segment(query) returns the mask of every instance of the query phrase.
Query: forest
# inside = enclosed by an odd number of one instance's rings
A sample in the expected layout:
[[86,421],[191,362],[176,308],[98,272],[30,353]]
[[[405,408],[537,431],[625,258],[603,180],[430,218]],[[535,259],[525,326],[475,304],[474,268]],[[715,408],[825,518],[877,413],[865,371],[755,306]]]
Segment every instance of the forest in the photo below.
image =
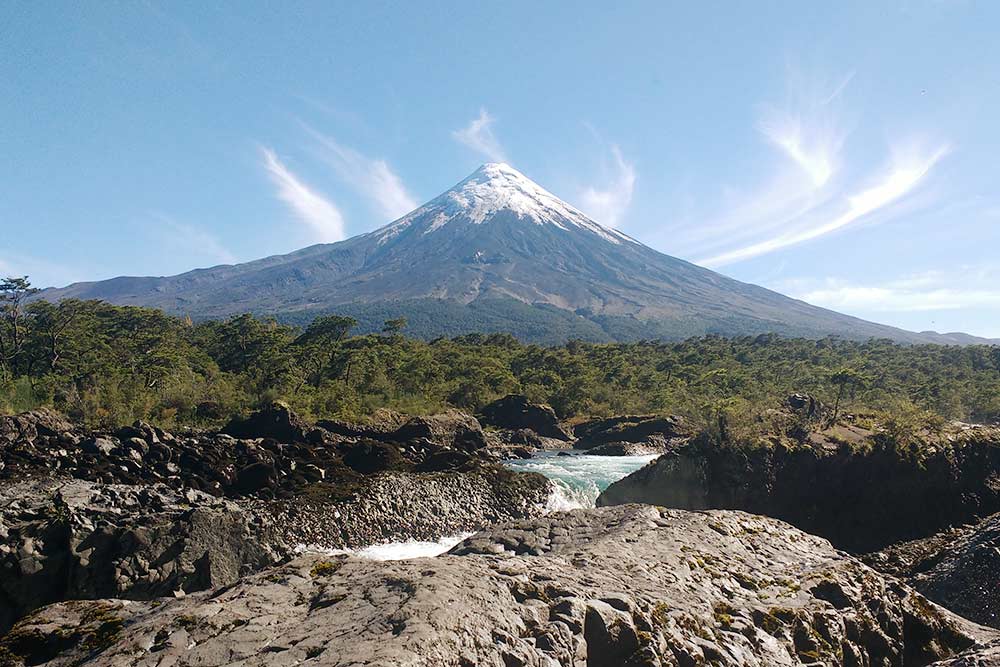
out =
[[793,392],[808,393],[846,412],[928,413],[946,419],[992,423],[1000,419],[1000,346],[904,346],[888,340],[792,339],[769,335],[729,338],[705,336],[679,342],[589,343],[573,341],[555,347],[524,344],[508,333],[476,334],[425,341],[406,336],[406,319],[387,320],[380,333],[353,335],[357,321],[344,315],[323,315],[300,327],[246,314],[223,321],[194,322],[153,309],[72,299],[54,303],[38,299],[26,278],[0,279],[0,414],[49,406],[93,427],[114,426],[145,418],[166,426],[209,426],[278,398],[309,418],[362,419],[381,407],[412,413],[428,413],[452,407],[470,411],[508,393],[523,393],[534,401],[548,403],[565,419],[628,413],[670,413],[708,424],[723,412],[735,418],[764,414]]

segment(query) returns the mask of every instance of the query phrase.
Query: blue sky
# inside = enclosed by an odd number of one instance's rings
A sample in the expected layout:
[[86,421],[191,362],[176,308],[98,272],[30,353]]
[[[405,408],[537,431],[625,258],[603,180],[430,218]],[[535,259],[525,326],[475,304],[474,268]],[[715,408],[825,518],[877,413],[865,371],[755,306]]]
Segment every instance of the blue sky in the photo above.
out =
[[29,274],[39,286],[127,275],[167,275],[202,266],[252,259],[372,230],[454,184],[485,161],[504,160],[604,224],[615,226],[657,249],[839,311],[912,329],[960,330],[1000,338],[1000,51],[998,2],[910,1],[895,2],[797,2],[213,3],[4,3],[0,13],[0,274]]

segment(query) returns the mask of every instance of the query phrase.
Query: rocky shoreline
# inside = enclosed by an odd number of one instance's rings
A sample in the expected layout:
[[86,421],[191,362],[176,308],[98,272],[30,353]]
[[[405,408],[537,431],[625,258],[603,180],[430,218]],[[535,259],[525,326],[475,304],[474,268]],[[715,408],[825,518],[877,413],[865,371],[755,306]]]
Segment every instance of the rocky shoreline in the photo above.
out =
[[110,432],[93,432],[70,423],[56,413],[40,411],[0,419],[0,634],[38,606],[70,599],[114,598],[140,600],[211,589],[295,556],[304,547],[326,550],[352,548],[399,540],[439,538],[544,513],[552,484],[539,474],[514,472],[499,464],[506,447],[494,433],[487,437],[476,418],[459,413],[410,418],[397,414],[372,427],[326,421],[323,426],[307,424],[279,403],[215,431],[171,433],[142,422]]
[[752,666],[841,664],[846,665],[928,665],[996,640],[997,634],[939,608],[908,588],[780,521],[730,511],[688,512],[638,506],[572,512],[502,526],[477,534],[440,558],[378,563],[349,556],[305,556],[222,589],[161,601],[125,603],[113,600],[52,605],[26,619],[0,642],[0,651],[20,656],[25,664],[74,665],[285,665],[309,662],[320,665],[585,665],[597,667],[710,664]]
[[[304,422],[280,402],[216,430],[169,432],[141,422],[110,432],[91,432],[45,410],[0,419],[0,665],[392,665],[603,666],[790,665],[899,666],[1000,664],[997,593],[1000,501],[1000,439],[994,429],[953,428],[917,455],[878,445],[878,434],[817,428],[802,441],[717,445],[675,418],[641,415],[589,420],[570,429],[548,408],[515,396],[496,401],[476,417],[457,412],[415,417],[383,412],[367,423]],[[543,449],[572,447],[582,453],[616,456],[663,451],[653,463],[607,488],[595,509],[545,514],[553,483],[538,474],[512,471],[501,462]],[[427,540],[480,531],[437,559],[378,562],[336,552],[390,541]]]
[[611,485],[598,499],[598,505],[641,502],[683,509],[736,509],[780,518],[808,532],[825,537],[839,547],[858,553],[881,549],[893,543],[926,537],[947,527],[971,522],[1000,511],[1000,427],[950,427],[919,447],[900,449],[884,442],[879,432],[841,425],[812,433],[808,442],[795,442],[781,437],[771,441],[737,442],[720,445],[704,435],[673,448],[648,466]]

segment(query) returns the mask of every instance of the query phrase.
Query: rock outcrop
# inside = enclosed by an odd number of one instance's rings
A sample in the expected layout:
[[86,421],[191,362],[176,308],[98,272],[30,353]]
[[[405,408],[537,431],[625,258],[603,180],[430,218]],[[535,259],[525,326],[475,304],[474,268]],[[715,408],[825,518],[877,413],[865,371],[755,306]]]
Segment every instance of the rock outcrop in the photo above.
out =
[[104,485],[77,480],[21,482],[0,488],[0,634],[18,618],[45,603],[78,598],[150,599],[225,585],[287,557],[292,551],[269,525],[232,502],[189,489],[181,494],[161,485],[146,486]]
[[624,444],[643,445],[648,452],[663,451],[670,446],[682,442],[691,435],[679,417],[663,417],[652,415],[627,415],[611,418],[594,420],[582,423],[575,427],[574,434],[577,440],[574,444],[575,449],[590,450],[606,445]]
[[996,628],[1000,625],[1000,514],[995,514],[974,525],[948,529],[929,538],[894,545],[882,551],[864,556],[865,562],[879,570],[900,577],[931,600],[975,622]]
[[245,418],[234,418],[222,429],[222,433],[237,438],[253,439],[258,438],[270,438],[282,443],[295,443],[305,441],[306,433],[310,428],[308,424],[294,413],[286,403],[275,401]]
[[423,417],[408,417],[402,424],[382,432],[377,426],[358,435],[345,435],[309,425],[279,402],[245,418],[232,420],[222,432],[186,432],[175,435],[141,422],[110,432],[94,432],[59,421],[51,412],[28,413],[0,421],[0,434],[10,434],[8,443],[0,446],[0,481],[34,475],[44,478],[56,475],[109,484],[164,484],[178,490],[192,489],[230,498],[290,499],[305,493],[314,494],[313,486],[347,488],[357,483],[359,477],[389,471],[416,473],[467,470],[478,467],[504,474],[477,419],[456,411]]
[[685,509],[736,509],[780,518],[808,532],[825,537],[839,547],[861,553],[880,549],[895,542],[925,537],[951,525],[965,523],[1000,510],[1000,428],[954,430],[919,448],[898,448],[886,443],[878,432],[854,443],[845,439],[859,429],[836,428],[835,435],[812,434],[805,443],[782,441],[719,445],[704,436],[672,449],[644,468],[609,486],[596,501],[599,506],[638,502]]
[[352,437],[366,437],[378,439],[396,431],[409,420],[410,416],[391,410],[382,408],[377,410],[363,422],[352,422],[337,420],[321,419],[316,422],[316,426],[334,434]]
[[433,415],[412,417],[395,431],[387,436],[389,439],[401,442],[422,438],[437,443],[466,451],[474,451],[483,449],[488,445],[480,423],[473,416],[453,410]]
[[[231,425],[231,433],[186,432],[175,435],[141,422],[110,432],[94,432],[68,424],[52,413],[38,412],[0,420],[0,580],[0,632],[25,613],[42,604],[76,598],[144,599],[220,586],[290,555],[298,545],[310,544],[327,549],[361,547],[380,542],[415,539],[433,540],[544,512],[552,484],[539,474],[514,472],[492,461],[482,451],[483,433],[475,419],[458,413],[409,420],[382,440],[338,435],[306,424],[284,406],[277,405]],[[395,439],[402,427],[417,431],[410,437]]]
[[585,454],[596,456],[638,456],[662,453],[668,444],[654,441],[649,443],[615,442],[598,445],[587,450]]
[[978,646],[962,653],[958,656],[933,663],[932,667],[997,667],[1000,663],[1000,641],[993,641],[983,646]]
[[5,448],[20,444],[33,444],[39,436],[57,437],[74,429],[59,413],[44,408],[16,415],[6,416],[0,414],[0,448]]
[[821,401],[810,395],[799,393],[795,393],[788,396],[786,400],[786,407],[793,413],[799,416],[807,419],[818,420],[824,417],[827,413],[826,408]]
[[573,440],[570,434],[562,427],[554,410],[549,406],[530,402],[525,396],[512,394],[497,400],[483,407],[480,413],[480,420],[485,424],[500,428],[512,430],[529,429],[540,436],[565,441]]
[[550,482],[541,475],[518,473],[502,469],[480,469],[463,472],[415,474],[388,472],[365,478],[345,495],[342,488],[331,487],[332,497],[323,497],[323,488],[314,488],[310,494],[290,500],[263,502],[251,500],[240,503],[265,523],[274,525],[285,542],[323,549],[356,548],[383,542],[418,540],[432,541],[443,537],[482,529],[497,523],[537,516],[543,511],[551,494]]
[[105,601],[64,603],[42,609],[18,624],[0,643],[0,654],[8,664],[86,665],[289,665],[293,664],[464,667],[476,665],[553,667],[557,665],[599,667],[712,664],[725,666],[838,665],[923,666],[970,649],[981,650],[996,634],[952,615],[819,540],[775,520],[734,512],[690,512],[631,506],[559,514],[500,527],[478,534],[439,558],[377,563],[347,556],[308,555],[221,589],[154,603]]

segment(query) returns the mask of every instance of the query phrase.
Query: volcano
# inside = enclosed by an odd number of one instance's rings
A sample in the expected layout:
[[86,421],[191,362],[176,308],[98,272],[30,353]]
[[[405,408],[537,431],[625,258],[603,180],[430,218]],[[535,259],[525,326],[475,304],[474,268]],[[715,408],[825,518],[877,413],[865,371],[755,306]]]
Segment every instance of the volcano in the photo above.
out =
[[100,299],[119,304],[151,306],[197,319],[222,318],[246,312],[302,323],[319,314],[334,312],[357,317],[363,329],[373,330],[389,317],[408,317],[410,334],[427,337],[478,332],[507,332],[535,342],[557,342],[571,338],[600,341],[647,338],[676,339],[705,334],[752,335],[767,333],[817,338],[835,334],[850,339],[887,338],[905,342],[967,343],[972,336],[910,332],[833,312],[731,278],[659,252],[620,232],[599,224],[506,164],[490,163],[484,165],[454,187],[401,218],[377,230],[336,243],[314,245],[295,252],[241,264],[200,269],[170,277],[122,277],[43,291],[43,299]]

